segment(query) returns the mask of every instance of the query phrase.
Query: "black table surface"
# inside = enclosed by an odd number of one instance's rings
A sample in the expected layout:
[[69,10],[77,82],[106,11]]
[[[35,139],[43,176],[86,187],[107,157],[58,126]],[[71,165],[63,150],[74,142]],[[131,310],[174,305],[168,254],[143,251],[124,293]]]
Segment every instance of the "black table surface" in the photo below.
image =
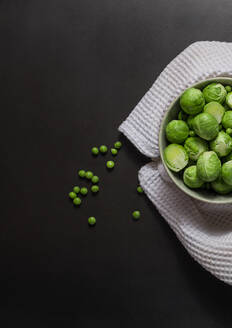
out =
[[[1,204],[2,209],[0,223],[0,321],[2,327],[14,327],[20,324],[24,327],[87,327],[98,324],[102,327],[141,327],[231,327],[231,287],[216,279],[198,265],[187,253],[164,220],[147,198],[136,193],[138,169],[150,160],[140,154],[129,141],[118,133],[117,128],[141,98],[164,68],[177,54],[194,41],[203,40],[231,41],[232,19],[232,0],[145,0],[97,0],[20,0],[0,0],[0,49],[1,167]],[[67,196],[73,185],[86,184],[77,177],[77,170],[81,168],[92,170],[101,177],[99,194],[94,197],[90,194],[84,199],[80,209],[74,208]],[[105,161],[112,158],[110,154],[93,158],[90,152],[91,147],[105,144],[110,147],[119,138],[124,144],[116,159],[116,166],[113,172],[106,172]],[[138,222],[132,221],[131,212],[138,208],[142,215]],[[87,218],[92,215],[96,216],[98,222],[94,228],[89,228]]]

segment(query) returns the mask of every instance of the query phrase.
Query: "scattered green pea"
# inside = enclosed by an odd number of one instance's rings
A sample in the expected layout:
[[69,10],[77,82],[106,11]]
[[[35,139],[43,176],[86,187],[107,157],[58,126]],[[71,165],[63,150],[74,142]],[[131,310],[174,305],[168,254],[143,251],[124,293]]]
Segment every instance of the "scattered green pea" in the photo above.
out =
[[189,136],[192,137],[196,136],[195,135],[195,132],[192,130],[189,131]]
[[88,220],[88,224],[92,226],[96,224],[96,218],[94,217],[89,217]]
[[97,147],[93,147],[91,150],[93,155],[98,155],[99,153],[99,149]]
[[93,185],[91,188],[91,190],[93,193],[97,193],[99,191],[99,187],[97,185]]
[[111,148],[111,152],[113,156],[116,156],[118,152],[118,150],[114,148]]
[[99,147],[101,153],[103,154],[107,153],[108,149],[107,146],[103,145],[101,147],[100,145],[100,149]]
[[138,220],[139,219],[141,215],[140,211],[137,210],[133,212],[132,215],[135,220]]
[[230,85],[226,85],[228,86],[225,86],[225,88],[227,92],[231,92],[231,90],[232,90]]
[[137,188],[137,192],[141,194],[142,193],[144,192],[141,186],[138,186]]
[[226,131],[227,134],[231,136],[232,134],[232,128],[227,128]]
[[69,195],[70,198],[73,199],[77,197],[75,196],[77,196],[75,192],[70,192]]
[[85,196],[86,194],[87,196],[88,191],[89,190],[85,187],[83,187],[80,189],[80,193]]
[[73,188],[73,192],[77,194],[80,192],[80,187],[78,186],[74,186]]
[[80,198],[78,197],[77,197],[73,199],[73,204],[77,206],[79,206],[81,203],[82,202]]
[[91,171],[87,171],[85,177],[86,175],[86,178],[90,180],[91,178],[92,180],[93,174]]
[[78,173],[81,178],[84,178],[86,174],[87,173],[83,170],[80,170]]
[[95,184],[99,182],[99,177],[97,176],[93,176],[91,180],[93,184]]
[[115,165],[116,164],[112,161],[107,161],[106,165],[108,169],[113,169]]
[[122,143],[119,141],[118,141],[114,143],[114,147],[117,149],[120,149],[122,147]]

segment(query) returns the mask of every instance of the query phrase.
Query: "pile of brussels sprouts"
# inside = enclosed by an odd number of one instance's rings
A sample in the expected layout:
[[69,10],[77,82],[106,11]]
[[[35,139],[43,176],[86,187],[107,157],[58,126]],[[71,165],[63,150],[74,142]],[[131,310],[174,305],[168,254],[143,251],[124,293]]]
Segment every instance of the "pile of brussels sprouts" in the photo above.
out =
[[183,173],[183,182],[190,188],[200,188],[211,189],[220,194],[227,194],[232,192],[232,97],[231,86],[224,86],[220,83],[211,83],[205,87],[202,91],[196,88],[188,88],[182,95],[180,99],[180,105],[181,109],[178,115],[178,119],[170,121],[166,127],[166,135],[167,139],[170,143],[164,150],[164,161],[171,171]]

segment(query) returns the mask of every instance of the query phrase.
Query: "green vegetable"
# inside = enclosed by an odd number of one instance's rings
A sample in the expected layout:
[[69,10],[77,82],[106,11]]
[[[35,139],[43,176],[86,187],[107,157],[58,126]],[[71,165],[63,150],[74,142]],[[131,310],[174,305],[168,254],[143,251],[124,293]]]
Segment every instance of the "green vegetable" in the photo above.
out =
[[192,125],[194,117],[195,116],[190,115],[187,120],[187,123],[189,127],[189,129],[193,129],[193,125]]
[[220,157],[222,157],[228,155],[232,150],[232,139],[228,134],[223,131],[220,131],[218,135],[214,140],[210,142],[210,149],[214,151]]
[[80,192],[80,187],[76,186],[73,187],[73,192],[77,194]]
[[230,193],[232,190],[232,186],[230,186],[224,182],[224,180],[222,178],[221,173],[218,178],[215,181],[211,182],[212,189],[219,194],[223,194],[222,195]]
[[91,150],[93,155],[98,155],[99,153],[99,149],[97,147],[93,147],[92,150]]
[[102,154],[103,154],[107,153],[108,149],[107,146],[103,145],[102,146],[101,145],[99,149]]
[[118,152],[118,150],[114,148],[111,148],[111,152],[113,156],[116,156]]
[[88,180],[92,179],[93,175],[94,174],[90,171],[87,171],[86,173],[86,177]]
[[122,147],[122,143],[119,141],[118,141],[114,143],[114,147],[117,149],[120,149]]
[[186,121],[188,117],[188,116],[185,112],[181,111],[180,111],[178,115],[178,120],[181,120]]
[[86,194],[87,196],[88,191],[89,190],[85,187],[83,187],[80,189],[80,193],[85,196]]
[[138,186],[137,188],[137,192],[141,194],[142,193],[144,192],[141,186]]
[[207,151],[200,155],[197,162],[197,174],[199,178],[206,182],[210,182],[216,180],[220,173],[221,169],[221,163],[216,153],[212,151]]
[[186,185],[191,188],[199,188],[204,185],[204,181],[199,178],[197,174],[197,168],[194,164],[193,166],[190,166],[185,169],[183,177],[183,180]]
[[193,128],[196,134],[202,138],[206,140],[211,140],[215,138],[218,134],[219,130],[219,126],[217,120],[211,115],[207,113],[202,113],[195,116],[195,118],[193,120]]
[[78,197],[77,197],[73,199],[73,204],[77,206],[79,206],[81,203],[82,202],[80,198]]
[[113,161],[107,161],[106,165],[108,169],[110,169],[114,168],[115,164]]
[[94,217],[89,217],[88,219],[88,223],[91,227],[92,226],[96,224],[96,218]]
[[226,85],[228,86],[225,86],[226,91],[229,92],[232,90],[230,85]]
[[226,103],[229,108],[232,108],[232,92],[229,92],[226,97]]
[[202,153],[208,150],[208,145],[206,141],[198,137],[189,137],[185,142],[184,147],[186,150],[190,159],[194,161],[196,161]]
[[91,188],[91,190],[93,193],[97,193],[99,191],[99,187],[97,185],[93,185]]
[[189,131],[189,136],[192,137],[194,137],[196,135],[194,131],[192,130]]
[[141,215],[140,211],[137,210],[133,212],[132,215],[135,220],[138,220],[139,219]]
[[97,176],[93,176],[91,180],[93,184],[95,184],[99,182],[99,177]]
[[188,136],[189,134],[189,129],[187,124],[186,123],[186,122],[179,120],[171,120],[166,127],[166,136],[169,142],[173,143],[177,143],[179,144],[183,143]]
[[232,128],[227,128],[226,131],[227,134],[231,136],[232,134]]
[[85,172],[84,170],[80,170],[78,173],[81,178],[84,178],[86,173]]
[[227,93],[223,85],[219,83],[211,83],[203,89],[203,93],[206,103],[208,103],[214,101],[215,101],[222,104],[225,100]]
[[169,144],[164,150],[164,159],[166,164],[169,168],[170,169],[175,172],[178,172],[184,168],[188,163],[188,155],[184,147],[180,145],[176,144]]
[[222,174],[222,178],[226,184],[230,185],[231,187],[232,185],[232,160],[231,160],[227,162],[222,165],[222,169],[221,174]]
[[205,104],[205,100],[202,93],[199,89],[193,88],[189,88],[181,95],[180,100],[180,105],[183,111],[190,115],[195,115],[201,112]]
[[73,199],[77,196],[75,192],[70,192],[69,194],[69,198]]
[[223,116],[225,112],[225,108],[219,103],[214,101],[209,103],[204,106],[204,112],[212,115],[213,116],[214,116],[218,123],[219,124],[221,123]]
[[226,111],[222,120],[222,124],[225,129],[230,128],[232,128],[232,111],[230,110],[228,111]]

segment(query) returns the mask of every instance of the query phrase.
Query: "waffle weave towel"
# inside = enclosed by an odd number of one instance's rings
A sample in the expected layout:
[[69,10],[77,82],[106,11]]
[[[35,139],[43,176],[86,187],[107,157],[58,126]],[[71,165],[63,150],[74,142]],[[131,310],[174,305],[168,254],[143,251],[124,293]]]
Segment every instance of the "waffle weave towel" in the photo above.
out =
[[160,161],[158,141],[159,129],[164,113],[173,100],[188,87],[193,84],[205,79],[220,76],[227,76],[232,77],[232,43],[201,41],[192,44],[177,56],[162,72],[149,90],[124,122],[120,125],[119,129],[141,152],[153,160],[139,171],[139,181],[146,194],[176,234],[178,238],[193,258],[216,277],[231,285],[232,281],[232,205],[217,205],[204,203],[191,198],[178,189],[170,180]]

